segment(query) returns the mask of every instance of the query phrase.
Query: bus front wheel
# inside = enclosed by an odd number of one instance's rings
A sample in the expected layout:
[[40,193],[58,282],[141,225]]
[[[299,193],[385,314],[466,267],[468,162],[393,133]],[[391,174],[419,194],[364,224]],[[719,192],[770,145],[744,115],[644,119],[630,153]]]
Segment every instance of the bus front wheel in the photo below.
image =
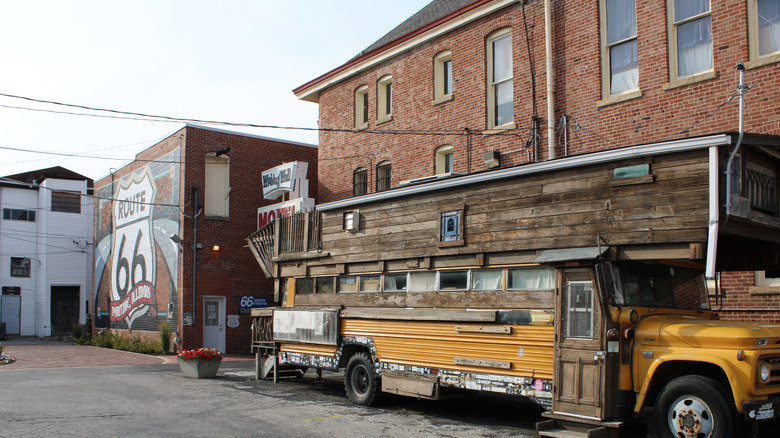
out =
[[376,397],[379,385],[379,379],[374,369],[374,365],[368,354],[364,352],[358,352],[351,356],[348,362],[345,373],[345,388],[347,395],[352,402],[358,405],[370,406],[374,401]]
[[733,436],[735,424],[725,388],[715,380],[701,376],[690,375],[677,378],[668,383],[657,397],[654,409],[656,431],[659,437],[676,437],[727,438]]

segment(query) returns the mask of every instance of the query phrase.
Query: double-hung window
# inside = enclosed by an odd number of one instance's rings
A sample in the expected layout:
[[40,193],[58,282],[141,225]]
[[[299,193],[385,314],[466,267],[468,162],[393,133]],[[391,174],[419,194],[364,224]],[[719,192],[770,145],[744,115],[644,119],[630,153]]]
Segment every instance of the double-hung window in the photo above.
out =
[[668,0],[669,10],[670,77],[672,83],[680,79],[706,72],[713,69],[713,45],[710,0]]
[[453,145],[444,145],[437,148],[435,152],[435,173],[440,174],[453,173],[454,164]]
[[355,129],[364,129],[368,127],[368,86],[364,85],[357,88],[355,92]]
[[452,55],[451,51],[445,51],[436,55],[434,59],[434,103],[440,103],[451,99],[453,91],[452,62]]
[[392,119],[393,109],[393,80],[391,75],[384,75],[378,82],[377,93],[378,91],[377,100],[377,108],[378,112],[377,117],[377,121],[381,123]]
[[748,6],[750,45],[750,56],[751,60],[756,60],[761,59],[762,63],[775,62],[780,61],[780,0],[748,0]]
[[503,29],[491,35],[487,41],[488,67],[488,128],[504,127],[513,122],[513,76],[512,43],[511,29]]
[[602,0],[601,4],[602,28],[602,66],[604,74],[603,79],[603,97],[607,97],[638,89],[638,50],[636,16],[636,0]]

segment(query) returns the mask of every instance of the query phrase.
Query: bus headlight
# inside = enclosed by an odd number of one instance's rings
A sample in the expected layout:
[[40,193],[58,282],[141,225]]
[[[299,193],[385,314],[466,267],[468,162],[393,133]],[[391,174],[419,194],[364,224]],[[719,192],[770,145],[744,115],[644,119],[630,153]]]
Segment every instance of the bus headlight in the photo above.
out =
[[770,369],[769,365],[765,363],[761,363],[759,366],[759,377],[761,382],[763,383],[767,383],[771,375]]

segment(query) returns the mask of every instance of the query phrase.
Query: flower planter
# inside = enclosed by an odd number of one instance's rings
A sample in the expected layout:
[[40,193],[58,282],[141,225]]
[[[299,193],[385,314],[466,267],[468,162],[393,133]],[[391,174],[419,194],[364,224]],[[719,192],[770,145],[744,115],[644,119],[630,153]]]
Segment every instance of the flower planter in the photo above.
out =
[[177,358],[181,370],[185,377],[202,378],[211,378],[215,377],[222,361],[222,356],[212,358],[199,358],[187,359]]

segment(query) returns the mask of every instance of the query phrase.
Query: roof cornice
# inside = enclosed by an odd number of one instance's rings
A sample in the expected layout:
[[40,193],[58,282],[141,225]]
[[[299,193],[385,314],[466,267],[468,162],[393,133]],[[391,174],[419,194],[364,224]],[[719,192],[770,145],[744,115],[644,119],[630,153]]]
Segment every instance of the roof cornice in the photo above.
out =
[[470,4],[401,37],[391,42],[359,56],[336,68],[293,90],[293,92],[299,99],[318,103],[320,91],[326,88],[376,65],[377,64],[460,27],[474,21],[521,0],[480,0]]

